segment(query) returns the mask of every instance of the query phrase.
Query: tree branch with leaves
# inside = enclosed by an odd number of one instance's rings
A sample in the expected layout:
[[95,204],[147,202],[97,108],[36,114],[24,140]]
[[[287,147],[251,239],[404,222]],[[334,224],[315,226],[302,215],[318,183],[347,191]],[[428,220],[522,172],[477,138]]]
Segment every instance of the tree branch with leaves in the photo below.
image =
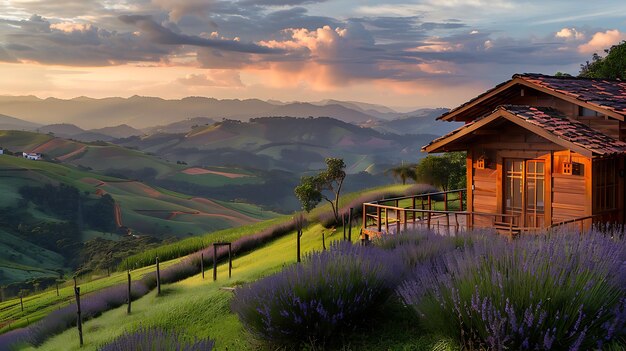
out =
[[294,189],[294,193],[301,203],[304,211],[309,212],[323,200],[326,200],[331,206],[333,214],[335,219],[335,223],[339,223],[340,219],[339,212],[339,202],[341,190],[346,176],[345,169],[346,165],[343,159],[335,158],[328,158],[325,160],[327,168],[314,176],[303,176],[299,185]]

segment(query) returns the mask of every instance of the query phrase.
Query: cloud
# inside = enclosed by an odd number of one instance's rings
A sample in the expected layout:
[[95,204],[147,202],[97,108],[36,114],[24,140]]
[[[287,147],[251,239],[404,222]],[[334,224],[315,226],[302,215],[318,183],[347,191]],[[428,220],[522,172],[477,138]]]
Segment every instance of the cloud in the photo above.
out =
[[561,30],[555,33],[555,37],[560,38],[562,38],[568,40],[572,39],[577,40],[581,40],[585,38],[585,37],[584,33],[580,32],[575,28],[562,28]]
[[151,16],[137,15],[123,15],[118,18],[124,23],[134,25],[139,29],[141,34],[147,36],[152,42],[165,45],[188,45],[202,47],[209,47],[229,51],[245,53],[255,53],[259,54],[278,53],[281,51],[262,46],[252,43],[244,43],[237,40],[230,40],[219,38],[204,38],[199,36],[180,34],[155,22]]
[[247,5],[272,6],[289,6],[304,5],[308,4],[321,3],[329,0],[245,0],[240,3]]
[[215,0],[152,0],[152,3],[167,11],[171,20],[176,22],[180,21],[182,17],[187,15],[200,16],[206,16],[211,9],[215,6],[216,2]]
[[177,80],[178,83],[188,86],[231,87],[244,87],[238,72],[230,70],[212,70],[211,73],[203,74],[189,74],[184,77]]
[[580,53],[589,54],[601,52],[609,48],[613,45],[619,44],[621,41],[626,40],[626,33],[621,33],[619,30],[616,29],[612,30],[608,30],[604,32],[598,32],[594,34],[590,40],[586,43],[578,46],[578,50]]

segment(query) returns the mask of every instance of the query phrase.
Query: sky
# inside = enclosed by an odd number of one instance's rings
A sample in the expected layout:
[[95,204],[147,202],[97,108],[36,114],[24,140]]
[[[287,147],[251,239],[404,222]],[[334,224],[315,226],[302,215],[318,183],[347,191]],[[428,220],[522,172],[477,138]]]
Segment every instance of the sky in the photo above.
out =
[[0,95],[31,95],[62,98],[142,95],[175,98],[190,96],[291,101],[347,100],[381,104],[403,110],[421,107],[454,107],[498,83],[508,80],[515,73],[538,73],[553,74],[558,71],[577,74],[581,64],[603,50],[626,39],[626,1],[543,0],[539,1],[487,0],[248,0],[140,0],[136,1],[90,0],[0,0]]

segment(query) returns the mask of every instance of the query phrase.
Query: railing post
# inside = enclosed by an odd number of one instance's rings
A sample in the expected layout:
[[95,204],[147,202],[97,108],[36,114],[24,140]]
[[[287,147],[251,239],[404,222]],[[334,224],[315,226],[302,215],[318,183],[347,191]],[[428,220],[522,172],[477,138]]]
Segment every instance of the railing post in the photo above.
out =
[[398,234],[400,233],[401,221],[401,214],[400,210],[396,205],[396,234]]
[[459,200],[460,206],[459,204],[460,211],[464,211],[463,204],[463,191],[461,191],[463,190],[459,191]]
[[367,227],[367,221],[366,208],[366,204],[364,203],[362,207],[362,229],[366,229]]
[[377,206],[376,208],[377,210],[377,231],[380,233],[382,230],[382,220],[381,215],[382,217],[381,208]]
[[432,210],[432,200],[430,195],[428,195],[428,209],[429,211]]
[[430,230],[431,224],[431,213],[432,212],[428,211],[427,218],[427,229]]
[[389,210],[386,206],[385,211],[385,228],[387,235],[389,232]]
[[[412,209],[415,210],[416,208],[416,198],[417,197],[413,196],[412,201]],[[413,223],[415,222],[416,212],[413,211],[412,214],[412,219]]]
[[448,193],[446,193],[448,192],[444,193],[444,211],[448,211]]
[[403,225],[405,233],[407,230],[407,221],[408,223],[407,216],[407,212],[405,208],[403,211],[404,220]]
[[450,234],[450,226],[449,213],[447,212],[445,213],[446,217],[447,227],[448,234]]

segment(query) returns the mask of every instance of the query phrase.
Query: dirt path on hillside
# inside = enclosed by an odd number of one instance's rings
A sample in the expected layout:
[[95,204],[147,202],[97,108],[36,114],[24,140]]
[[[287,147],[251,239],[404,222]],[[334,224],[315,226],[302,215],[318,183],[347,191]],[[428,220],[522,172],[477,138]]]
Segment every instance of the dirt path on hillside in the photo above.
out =
[[123,225],[122,218],[121,209],[118,203],[116,202],[114,207],[115,221],[118,228],[122,227]]
[[208,170],[201,168],[195,167],[193,168],[189,168],[182,171],[182,173],[189,175],[195,175],[212,174],[222,176],[231,179],[243,178],[247,177],[251,177],[250,175],[234,173],[217,171]]
[[217,207],[226,211],[230,213],[235,213],[231,216],[240,218],[242,220],[247,220],[251,222],[256,222],[260,221],[259,219],[252,217],[222,205],[214,201],[204,198],[197,197],[190,200],[209,206]]
[[57,157],[58,160],[63,161],[64,161],[85,151],[88,148],[85,146],[83,146],[78,149],[67,154]]

